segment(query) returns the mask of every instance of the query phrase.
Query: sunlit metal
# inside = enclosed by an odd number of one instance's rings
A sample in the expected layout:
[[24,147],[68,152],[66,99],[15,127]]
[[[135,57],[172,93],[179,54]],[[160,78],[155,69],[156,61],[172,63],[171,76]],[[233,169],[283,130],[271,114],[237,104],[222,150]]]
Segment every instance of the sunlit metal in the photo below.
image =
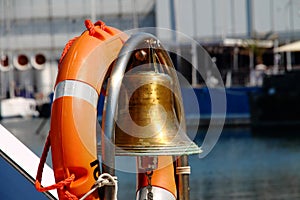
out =
[[180,123],[180,115],[178,119],[174,105],[176,95],[173,94],[174,91],[171,77],[168,75],[163,73],[149,72],[142,72],[126,75],[124,76],[123,81],[124,88],[120,91],[118,118],[116,122],[116,139],[115,144],[119,147],[117,153],[117,154],[138,155],[146,154],[155,155],[174,155],[199,153],[199,148],[187,137],[184,129]]
[[[190,140],[186,134],[185,119],[178,78],[169,55],[161,44],[153,35],[145,33],[139,33],[130,37],[122,49],[112,71],[108,91],[106,113],[104,119],[104,137],[102,137],[102,152],[103,160],[106,166],[114,167],[114,162],[110,158],[114,157],[115,153],[118,155],[141,156],[146,155],[185,155],[200,153],[201,149],[194,143]],[[117,145],[113,149],[113,144]],[[123,101],[118,102],[121,98]]]

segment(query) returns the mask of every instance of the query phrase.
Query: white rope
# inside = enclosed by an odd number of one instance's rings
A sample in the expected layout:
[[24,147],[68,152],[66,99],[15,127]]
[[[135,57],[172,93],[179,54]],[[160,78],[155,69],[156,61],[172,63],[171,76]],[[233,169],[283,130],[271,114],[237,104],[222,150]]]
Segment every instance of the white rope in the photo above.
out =
[[111,175],[107,173],[102,173],[98,178],[98,179],[90,191],[88,192],[82,197],[78,200],[83,200],[85,199],[97,189],[102,187],[106,185],[113,186],[115,187],[114,194],[114,200],[117,200],[118,185],[117,184],[117,177],[115,176],[111,176]]
[[181,167],[177,167],[176,169],[176,173],[177,175],[184,174],[191,174],[191,170],[190,166],[183,166]]

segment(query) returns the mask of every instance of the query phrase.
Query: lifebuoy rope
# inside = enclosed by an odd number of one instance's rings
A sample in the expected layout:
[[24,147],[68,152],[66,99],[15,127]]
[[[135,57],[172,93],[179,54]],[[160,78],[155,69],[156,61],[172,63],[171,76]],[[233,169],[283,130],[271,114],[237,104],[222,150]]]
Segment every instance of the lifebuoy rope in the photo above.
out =
[[[104,30],[106,25],[105,24],[104,22],[100,20],[98,21],[94,24],[90,21],[92,20],[86,19],[84,23],[86,28],[89,32],[90,35],[93,36],[94,36],[96,32],[95,30],[95,26],[99,26],[100,28],[100,29]],[[68,51],[69,49],[77,38],[79,37],[77,36],[68,41],[64,48],[59,61],[59,65],[61,63],[64,57]]]
[[55,189],[59,189],[63,191],[64,191],[65,197],[70,200],[83,200],[85,199],[97,189],[106,185],[110,185],[115,187],[114,196],[116,200],[117,198],[117,193],[118,189],[117,182],[117,177],[111,175],[106,173],[101,174],[91,190],[89,191],[83,196],[79,199],[78,198],[78,197],[68,191],[67,188],[75,178],[75,175],[73,174],[69,177],[64,180],[52,185],[44,187],[41,185],[42,177],[43,170],[50,147],[50,135],[48,135],[43,151],[38,168],[38,170],[35,183],[35,188],[40,192],[44,192]]
[[38,168],[37,175],[36,174],[35,188],[40,192],[44,192],[55,189],[59,189],[64,191],[66,197],[70,200],[77,200],[78,198],[74,195],[67,191],[66,186],[70,185],[73,180],[74,182],[75,176],[74,174],[64,180],[61,181],[52,185],[44,187],[41,185],[43,170],[50,147],[50,134],[48,134],[44,147]]
[[68,51],[70,47],[71,47],[74,42],[78,37],[77,36],[73,38],[68,41],[63,50],[59,61],[59,66],[62,61],[65,55]]

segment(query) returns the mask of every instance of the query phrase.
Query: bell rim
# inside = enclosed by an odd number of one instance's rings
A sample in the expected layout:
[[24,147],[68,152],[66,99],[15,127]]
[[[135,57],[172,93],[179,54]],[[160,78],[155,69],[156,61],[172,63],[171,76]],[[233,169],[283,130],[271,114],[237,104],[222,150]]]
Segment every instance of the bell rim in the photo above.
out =
[[[115,155],[118,156],[176,156],[187,155],[200,154],[204,151],[203,150],[195,144],[190,144],[189,146],[185,145],[179,146],[131,146],[117,146],[115,149]],[[100,145],[97,152],[101,154],[101,147]]]

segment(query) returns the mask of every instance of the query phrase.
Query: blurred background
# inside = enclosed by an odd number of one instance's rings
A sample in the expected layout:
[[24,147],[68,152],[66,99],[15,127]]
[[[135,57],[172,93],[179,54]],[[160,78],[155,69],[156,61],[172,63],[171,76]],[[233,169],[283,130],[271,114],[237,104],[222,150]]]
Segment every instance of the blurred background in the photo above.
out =
[[[261,57],[265,65],[275,70],[298,68],[300,61],[298,52],[274,53],[274,48],[298,40],[300,36],[300,3],[296,0],[226,0],[222,1],[214,0],[200,0],[178,1],[164,0],[160,1],[148,0],[139,1],[135,0],[85,0],[1,0],[0,5],[0,23],[1,85],[0,97],[5,98],[9,90],[9,83],[14,85],[17,93],[27,92],[29,94],[38,92],[46,95],[51,92],[56,73],[57,62],[64,47],[68,40],[82,33],[84,29],[84,19],[90,19],[94,22],[101,19],[108,25],[123,30],[146,27],[155,27],[173,30],[192,38],[202,45],[214,59],[226,83],[226,75],[230,72],[232,78],[227,84],[246,85],[250,83],[249,70],[253,69],[257,63],[257,57]],[[189,45],[184,45],[184,38],[179,36],[174,38],[172,33],[167,33],[158,29],[155,34],[162,40],[171,44],[176,41],[182,44],[181,51],[187,56],[193,56]],[[191,64],[185,63],[184,67],[180,68],[182,74],[194,85],[201,84],[201,80],[192,80]],[[8,81],[5,71],[9,66],[14,72],[13,80]],[[26,68],[32,73],[27,73],[28,79],[22,76]],[[17,72],[23,70],[21,74]]]
[[[151,31],[170,49],[176,49],[180,54],[170,52],[175,67],[189,82],[196,97],[200,112],[196,112],[186,90],[182,91],[189,133],[197,131],[195,140],[200,146],[209,126],[224,126],[216,121],[212,125],[212,119],[225,119],[225,125],[218,143],[210,154],[201,160],[196,156],[191,156],[190,161],[192,167],[191,184],[191,199],[300,199],[300,107],[298,103],[300,99],[300,46],[300,1],[296,0],[122,0],[0,0],[0,122],[40,156],[44,141],[49,129],[49,120],[53,89],[56,77],[59,58],[66,43],[75,36],[79,35],[85,30],[84,19],[90,19],[94,22],[101,20],[107,24],[123,31],[140,28],[152,27]],[[134,199],[135,191],[135,174],[120,172],[120,199],[125,196]],[[226,102],[219,102],[226,105],[226,110],[212,110],[211,97],[220,93],[219,87],[225,87]],[[29,192],[21,193],[30,197],[37,193],[29,186]],[[0,189],[0,195],[14,200],[18,197],[7,197],[4,190]]]

